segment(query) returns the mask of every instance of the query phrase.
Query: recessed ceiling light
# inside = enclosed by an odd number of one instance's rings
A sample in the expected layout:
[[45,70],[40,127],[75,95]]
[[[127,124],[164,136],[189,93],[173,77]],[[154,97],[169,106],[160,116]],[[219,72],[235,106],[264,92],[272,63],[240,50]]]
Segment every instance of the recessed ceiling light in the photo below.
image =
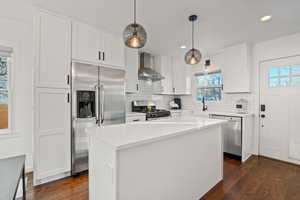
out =
[[271,15],[268,15],[264,16],[260,18],[261,22],[266,22],[272,19],[272,16]]
[[185,49],[186,47],[187,46],[183,45],[179,47],[182,49]]

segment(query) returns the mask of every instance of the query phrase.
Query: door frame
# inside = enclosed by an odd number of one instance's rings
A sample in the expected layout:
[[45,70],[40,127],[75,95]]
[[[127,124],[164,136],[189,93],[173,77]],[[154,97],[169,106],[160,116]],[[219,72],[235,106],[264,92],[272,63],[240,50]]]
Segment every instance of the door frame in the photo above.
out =
[[[257,112],[258,113],[257,115],[258,117],[256,123],[257,121],[257,129],[258,135],[257,142],[257,154],[260,155],[261,155],[261,133],[262,135],[261,124],[260,112],[261,98],[262,98],[261,95],[261,68],[262,64],[266,63],[267,62],[275,61],[279,60],[292,58],[295,57],[300,57],[300,54],[295,54],[293,55],[285,56],[274,58],[269,59],[261,60],[258,61],[257,77],[258,77],[257,80],[258,85],[257,86],[258,88],[257,93],[258,91],[257,100],[258,104],[256,109],[258,109]],[[273,159],[275,158],[270,158]],[[281,161],[284,162],[286,161]]]

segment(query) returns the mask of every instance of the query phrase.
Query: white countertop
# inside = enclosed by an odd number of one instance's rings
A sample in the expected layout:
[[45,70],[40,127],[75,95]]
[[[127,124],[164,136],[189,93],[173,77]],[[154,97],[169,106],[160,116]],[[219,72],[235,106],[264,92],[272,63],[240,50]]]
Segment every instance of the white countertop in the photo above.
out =
[[245,117],[254,116],[254,114],[252,113],[243,113],[243,114],[231,112],[209,112],[207,113],[212,114],[226,116],[241,117]]
[[173,112],[193,112],[193,110],[183,109],[171,109],[168,111]]
[[136,116],[146,116],[146,113],[134,112],[127,112],[126,115],[127,117]]
[[227,122],[223,120],[221,120],[204,118],[200,117],[188,116],[190,117],[181,117],[150,121],[124,124],[107,126],[102,127],[88,128],[87,131],[91,136],[96,138],[112,146],[117,150],[128,148],[138,145],[156,141],[161,140],[167,138],[190,133],[191,131],[204,129],[213,126],[219,125]]

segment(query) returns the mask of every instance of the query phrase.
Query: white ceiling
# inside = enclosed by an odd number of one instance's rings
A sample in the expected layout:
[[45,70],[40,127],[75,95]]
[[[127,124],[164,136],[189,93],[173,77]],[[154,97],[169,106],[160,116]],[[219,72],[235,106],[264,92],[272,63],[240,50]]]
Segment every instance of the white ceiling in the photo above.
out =
[[[199,20],[196,35],[197,47],[204,53],[211,53],[226,46],[246,41],[252,43],[270,39],[300,31],[300,0],[137,0],[137,21],[144,26],[148,34],[148,41],[145,49],[155,53],[165,54],[171,55],[184,53],[186,51],[179,48],[183,43],[190,48],[191,26],[187,19],[190,14],[195,14],[199,15]],[[132,22],[133,14],[133,0],[29,0],[41,7],[79,19],[108,31],[116,33],[121,33],[126,25]],[[264,23],[260,22],[260,17],[266,15],[272,15],[273,17],[271,21]]]

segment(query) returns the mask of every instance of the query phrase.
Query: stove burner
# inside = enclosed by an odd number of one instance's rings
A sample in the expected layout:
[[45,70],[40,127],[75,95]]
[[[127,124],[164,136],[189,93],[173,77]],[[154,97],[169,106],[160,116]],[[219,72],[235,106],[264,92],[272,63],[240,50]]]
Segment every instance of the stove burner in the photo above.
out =
[[170,116],[170,111],[166,110],[161,110],[157,109],[159,110],[149,111],[151,112],[146,112],[146,119],[153,118],[165,117]]

